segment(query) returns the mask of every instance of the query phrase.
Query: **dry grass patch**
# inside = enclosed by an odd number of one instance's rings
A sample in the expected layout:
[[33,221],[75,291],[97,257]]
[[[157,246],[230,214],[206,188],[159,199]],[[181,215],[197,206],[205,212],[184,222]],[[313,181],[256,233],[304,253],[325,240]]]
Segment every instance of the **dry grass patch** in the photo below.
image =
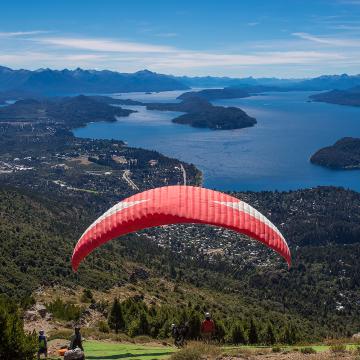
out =
[[190,360],[211,359],[218,359],[222,352],[219,347],[214,345],[197,342],[192,342],[186,346],[186,347],[175,353],[169,358],[172,360]]

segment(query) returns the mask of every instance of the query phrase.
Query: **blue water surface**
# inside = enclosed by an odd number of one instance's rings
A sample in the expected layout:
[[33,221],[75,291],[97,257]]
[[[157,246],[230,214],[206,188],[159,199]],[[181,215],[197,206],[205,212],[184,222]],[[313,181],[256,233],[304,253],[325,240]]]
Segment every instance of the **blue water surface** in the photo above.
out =
[[[88,124],[86,127],[74,130],[75,136],[101,139],[120,139],[126,141],[129,145],[158,151],[166,155],[194,164],[204,173],[204,186],[224,190],[287,190],[327,185],[340,186],[360,191],[360,170],[336,171],[314,165],[309,162],[310,156],[321,147],[328,146],[344,136],[360,137],[360,108],[312,102],[307,101],[312,92],[275,92],[242,99],[218,100],[213,104],[225,106],[238,106],[259,121],[256,126],[244,129],[224,131],[217,131],[206,129],[198,129],[185,125],[174,124],[170,120],[180,114],[175,112],[148,111],[144,106],[123,106],[139,111],[126,118],[122,117],[115,123],[101,122]],[[115,97],[130,98],[147,102],[171,102],[182,92],[173,92],[146,94],[140,93],[113,95]]]

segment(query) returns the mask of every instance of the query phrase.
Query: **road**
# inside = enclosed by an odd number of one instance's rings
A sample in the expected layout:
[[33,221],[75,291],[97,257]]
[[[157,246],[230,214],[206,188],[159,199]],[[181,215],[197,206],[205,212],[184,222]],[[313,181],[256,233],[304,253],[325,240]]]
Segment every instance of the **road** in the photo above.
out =
[[122,177],[129,185],[133,190],[140,190],[139,188],[133,181],[130,177],[131,173],[130,170],[125,170],[122,176]]
[[180,164],[180,166],[183,176],[183,185],[187,185],[187,176],[186,171],[183,165],[184,164]]

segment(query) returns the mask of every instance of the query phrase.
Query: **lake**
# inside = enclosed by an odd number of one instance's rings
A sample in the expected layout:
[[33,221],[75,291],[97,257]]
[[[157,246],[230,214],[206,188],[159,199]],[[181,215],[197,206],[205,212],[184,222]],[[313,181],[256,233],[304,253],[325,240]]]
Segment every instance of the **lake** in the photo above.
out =
[[[331,170],[314,165],[309,162],[310,156],[321,147],[327,146],[344,136],[360,137],[360,108],[312,102],[308,102],[308,96],[314,92],[274,92],[242,99],[232,99],[213,101],[216,105],[240,107],[250,115],[256,118],[258,122],[254,127],[244,129],[219,131],[193,128],[187,125],[172,124],[171,119],[180,114],[175,112],[148,111],[142,106],[122,106],[139,111],[114,123],[103,122],[91,123],[85,127],[73,130],[76,136],[102,139],[120,139],[126,141],[128,145],[158,151],[166,155],[194,164],[204,173],[204,186],[224,190],[288,190],[326,185],[340,186],[360,191],[360,171],[356,170],[349,171]],[[114,97],[129,98],[146,102],[169,102],[174,100],[182,91],[147,94],[141,93],[114,95]]]

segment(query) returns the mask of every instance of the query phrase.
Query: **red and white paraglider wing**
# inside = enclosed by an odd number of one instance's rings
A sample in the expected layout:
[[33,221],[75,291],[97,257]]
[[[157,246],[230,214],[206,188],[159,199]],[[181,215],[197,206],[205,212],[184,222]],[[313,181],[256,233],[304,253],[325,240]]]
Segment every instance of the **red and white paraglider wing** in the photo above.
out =
[[83,234],[76,245],[72,258],[72,265],[75,272],[81,261],[96,248],[110,240],[125,234],[156,226],[183,223],[201,223],[224,227],[249,236],[263,243],[283,256],[290,267],[291,261],[290,251],[284,238],[277,228],[263,215],[246,203],[236,198],[220,192],[198,187],[186,186],[169,186],[149,190],[130,197],[113,206],[95,221]]

